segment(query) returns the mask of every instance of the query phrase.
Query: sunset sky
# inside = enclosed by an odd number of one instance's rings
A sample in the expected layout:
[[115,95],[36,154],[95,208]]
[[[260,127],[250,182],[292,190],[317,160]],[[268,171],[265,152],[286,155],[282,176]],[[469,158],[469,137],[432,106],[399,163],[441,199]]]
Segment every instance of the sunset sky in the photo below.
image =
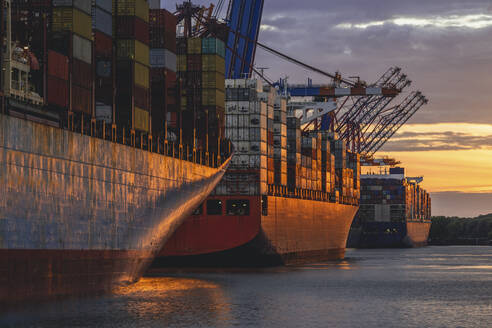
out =
[[[492,2],[488,0],[416,0],[412,1],[390,0],[348,0],[342,1],[320,0],[265,0],[265,4],[260,41],[278,50],[326,71],[340,71],[344,77],[359,76],[368,82],[376,81],[390,66],[400,66],[414,83],[403,95],[412,90],[421,90],[430,100],[384,148],[382,153],[401,160],[409,175],[424,176],[423,186],[433,194],[433,215],[450,215],[473,216],[492,212]],[[288,76],[290,82],[305,82],[308,77],[319,83],[328,83],[327,79],[258,50],[256,66],[269,67],[265,74],[272,79]],[[166,8],[172,8],[176,1],[165,1]],[[201,4],[211,1],[196,1]]]

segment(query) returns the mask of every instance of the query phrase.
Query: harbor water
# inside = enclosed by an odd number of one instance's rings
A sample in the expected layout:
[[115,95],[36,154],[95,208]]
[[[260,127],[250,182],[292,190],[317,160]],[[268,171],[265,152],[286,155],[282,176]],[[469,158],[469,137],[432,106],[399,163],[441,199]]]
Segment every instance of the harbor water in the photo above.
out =
[[178,270],[145,277],[137,284],[119,289],[114,295],[51,302],[0,310],[0,327],[488,327],[492,326],[492,248],[452,246],[410,249],[348,250],[344,261],[297,266],[260,269],[236,269]]

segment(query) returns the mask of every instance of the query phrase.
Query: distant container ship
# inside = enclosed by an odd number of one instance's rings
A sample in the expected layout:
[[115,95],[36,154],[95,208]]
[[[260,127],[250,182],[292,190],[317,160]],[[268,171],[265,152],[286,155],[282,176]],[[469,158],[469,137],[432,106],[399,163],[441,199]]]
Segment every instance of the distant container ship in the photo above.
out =
[[300,120],[293,116],[288,117],[287,112],[294,113],[296,108],[287,103],[287,99],[269,86],[263,86],[258,80],[226,80],[226,136],[231,139],[235,147],[235,154],[225,176],[213,193],[184,223],[166,244],[156,261],[154,266],[185,265],[225,265],[230,266],[291,264],[296,263],[340,259],[344,257],[346,241],[351,223],[358,208],[359,193],[360,155],[348,151],[343,140],[338,140],[335,133],[324,131],[301,132]]
[[407,178],[403,168],[395,167],[389,169],[389,173],[379,174],[361,174],[361,203],[350,233],[348,247],[365,248],[417,247],[427,245],[428,236],[431,224],[431,199],[428,193],[418,185],[422,178]]
[[[6,50],[0,54],[3,71],[1,82],[0,137],[0,303],[109,291],[116,286],[137,281],[167,240],[181,223],[210,193],[221,179],[230,160],[226,145],[218,131],[225,125],[218,115],[196,122],[196,117],[183,118],[177,109],[180,105],[179,86],[176,81],[176,17],[165,10],[149,8],[148,2],[143,0],[97,1],[58,1],[4,0],[0,27]],[[223,55],[213,49],[209,53],[210,60],[218,63],[216,68],[224,70]],[[195,137],[195,126],[214,124],[213,129]],[[209,90],[207,96],[216,100],[215,90]],[[211,104],[223,110],[224,101]],[[219,43],[211,37],[208,42]]]

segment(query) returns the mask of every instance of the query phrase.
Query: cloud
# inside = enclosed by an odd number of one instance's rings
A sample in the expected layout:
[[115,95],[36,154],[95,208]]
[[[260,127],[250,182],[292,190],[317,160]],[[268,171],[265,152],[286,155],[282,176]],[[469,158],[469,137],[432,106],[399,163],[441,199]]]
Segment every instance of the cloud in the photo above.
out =
[[391,140],[383,147],[383,151],[392,152],[403,152],[438,151],[461,150],[492,149],[492,135],[485,135],[479,136],[461,132],[448,131],[440,132],[413,132],[408,131],[395,134]]
[[475,15],[457,15],[445,16],[423,17],[397,17],[383,21],[373,21],[362,23],[341,23],[335,26],[335,28],[346,29],[350,29],[354,28],[359,29],[365,29],[377,26],[381,26],[387,24],[393,24],[399,26],[429,27],[442,28],[458,28],[462,27],[474,29],[486,28],[492,26],[492,15],[477,14]]
[[[420,0],[406,1],[384,0],[351,0],[337,1],[315,0],[306,1],[292,0],[266,0],[264,6],[263,27],[260,33],[260,41],[290,56],[329,72],[340,71],[344,77],[358,76],[369,82],[376,81],[390,66],[400,66],[413,82],[413,88],[422,90],[430,100],[408,123],[467,122],[477,123],[486,122],[492,123],[492,94],[489,90],[492,83],[492,75],[489,68],[492,55],[492,6],[489,0]],[[255,64],[260,67],[269,67],[267,74],[270,79],[276,80],[288,75],[291,83],[305,83],[309,77],[316,83],[331,83],[330,79],[280,59],[258,48]],[[380,22],[367,28],[339,28],[340,24],[351,26]],[[165,1],[166,7],[174,10],[176,1]],[[197,4],[210,5],[210,0],[197,0]]]

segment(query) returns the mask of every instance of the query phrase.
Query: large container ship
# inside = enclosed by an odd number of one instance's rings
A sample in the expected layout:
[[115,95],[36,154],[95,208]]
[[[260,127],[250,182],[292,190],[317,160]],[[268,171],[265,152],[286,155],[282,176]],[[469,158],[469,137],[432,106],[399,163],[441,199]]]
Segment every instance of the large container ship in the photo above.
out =
[[212,194],[179,228],[166,244],[156,261],[154,266],[185,265],[226,265],[230,266],[290,264],[322,260],[343,259],[349,229],[358,207],[360,180],[360,156],[347,150],[344,141],[338,139],[335,133],[326,131],[302,131],[299,117],[295,117],[296,107],[274,89],[254,79],[226,80],[226,135],[234,144],[235,154],[224,177]]
[[361,203],[350,233],[348,247],[365,248],[417,247],[426,245],[431,225],[431,199],[428,193],[420,187],[421,178],[406,178],[404,168],[394,167],[389,169],[389,172],[373,174],[361,174]]
[[[182,222],[212,191],[222,177],[229,162],[228,148],[218,133],[202,135],[215,148],[200,147],[200,137],[194,144],[181,136],[193,133],[196,124],[188,119],[185,123],[179,109],[178,84],[176,80],[176,17],[163,9],[151,8],[145,0],[106,1],[57,1],[3,0],[0,27],[5,46],[2,57],[1,100],[0,125],[0,303],[106,291],[116,286],[138,280],[165,242]],[[224,123],[216,120],[215,124],[218,130]],[[210,57],[221,56],[213,52]]]

